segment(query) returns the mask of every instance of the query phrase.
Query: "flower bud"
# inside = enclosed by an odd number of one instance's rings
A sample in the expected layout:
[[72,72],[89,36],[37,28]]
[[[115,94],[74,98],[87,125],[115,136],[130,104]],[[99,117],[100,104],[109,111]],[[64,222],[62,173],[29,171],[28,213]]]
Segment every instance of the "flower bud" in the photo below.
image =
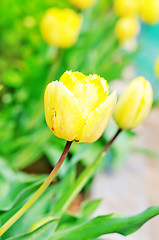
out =
[[118,17],[119,16],[133,16],[138,14],[139,10],[139,0],[114,0],[114,10]]
[[81,9],[87,9],[94,5],[97,0],[69,0],[71,4],[72,4],[79,9],[83,10]]
[[140,16],[143,21],[148,24],[155,24],[159,22],[159,0],[141,0],[140,11]]
[[41,32],[44,39],[48,44],[56,47],[65,48],[72,47],[70,46],[74,45],[79,35],[80,29],[82,22],[82,16],[71,9],[64,9],[52,8],[48,10],[47,10],[41,21]]
[[155,74],[158,79],[159,77],[159,57],[158,57],[155,64]]
[[113,111],[116,101],[116,94],[114,91],[109,97],[108,95],[109,93],[107,81],[100,77],[101,76],[93,75],[86,76],[79,72],[66,71],[61,77],[59,81],[54,81],[49,84],[48,85],[45,91],[44,101],[45,109],[45,115],[46,121],[49,127],[52,131],[57,137],[65,139],[69,141],[86,142],[94,142],[101,136],[104,131]]
[[123,43],[128,40],[137,36],[139,32],[140,28],[140,27],[139,23],[137,19],[133,17],[123,17],[119,19],[116,24],[115,29],[115,34],[118,40],[122,43]]
[[114,119],[121,129],[131,129],[135,127],[144,121],[149,113],[150,112],[153,100],[153,93],[152,88],[149,82],[143,77],[139,77],[135,79],[128,85],[128,86],[124,93],[120,96],[113,114]]

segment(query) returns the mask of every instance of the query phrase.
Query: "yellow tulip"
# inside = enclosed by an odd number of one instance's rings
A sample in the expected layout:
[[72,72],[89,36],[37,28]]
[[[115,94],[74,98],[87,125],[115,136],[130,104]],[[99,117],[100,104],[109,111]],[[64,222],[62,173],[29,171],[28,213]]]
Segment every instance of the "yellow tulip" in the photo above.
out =
[[79,9],[87,9],[94,5],[97,0],[69,0],[71,4],[72,4]]
[[146,23],[151,24],[155,24],[159,22],[159,0],[141,0],[140,12],[140,16],[142,20]]
[[118,40],[122,43],[123,43],[128,40],[132,38],[134,38],[138,35],[140,28],[140,26],[138,20],[134,17],[123,17],[119,19],[116,24],[115,29],[115,34]]
[[104,131],[113,111],[116,101],[116,93],[114,92],[108,97],[109,88],[106,80],[95,74],[87,76],[79,72],[66,71],[61,77],[59,81],[54,81],[49,84],[48,85],[45,91],[44,101],[45,109],[45,115],[46,121],[49,127],[52,131],[57,137],[65,139],[69,141],[86,142],[94,142],[101,136]]
[[52,8],[48,10],[47,10],[45,14],[42,19],[40,27],[41,27],[41,32],[44,39],[48,44],[54,46],[62,48],[66,48],[70,47],[75,44],[79,35],[80,29],[82,22],[82,16],[71,9],[64,9]]
[[131,129],[135,127],[144,121],[150,111],[152,105],[153,99],[153,93],[152,88],[149,82],[143,77],[139,77],[135,79],[128,85],[128,86],[124,93],[120,96],[113,114],[114,119],[121,129]]
[[130,16],[137,15],[139,11],[139,0],[114,0],[114,9],[115,13],[119,16]]
[[155,74],[158,79],[159,77],[159,57],[158,57],[155,64]]

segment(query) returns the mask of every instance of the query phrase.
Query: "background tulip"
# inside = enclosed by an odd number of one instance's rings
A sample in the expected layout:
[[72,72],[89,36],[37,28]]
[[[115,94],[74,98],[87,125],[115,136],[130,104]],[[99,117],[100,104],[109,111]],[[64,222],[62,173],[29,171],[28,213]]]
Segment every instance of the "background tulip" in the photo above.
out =
[[123,43],[124,42],[129,39],[136,37],[139,32],[140,28],[140,26],[138,20],[134,17],[123,17],[119,19],[116,24],[115,29],[115,34],[119,41]]
[[140,16],[142,20],[146,23],[151,24],[157,24],[155,23],[159,22],[159,0],[141,0],[140,12]]
[[86,76],[78,72],[66,71],[62,76],[59,81],[52,82],[47,86],[44,99],[45,105],[45,113],[46,121],[49,127],[53,132],[56,136],[70,141],[89,142],[93,142],[97,140],[102,134],[108,122],[114,108],[116,100],[116,93],[114,92],[108,97],[108,86],[107,81],[100,77],[96,75],[92,75]]
[[159,77],[159,58],[158,56],[155,64],[155,74],[158,79]]
[[66,48],[70,47],[75,44],[76,40],[77,40],[82,22],[82,16],[71,9],[64,9],[52,8],[48,10],[47,10],[41,21],[41,32],[44,39],[48,44],[54,46],[62,48]]
[[114,9],[115,13],[119,16],[137,15],[139,10],[139,2],[141,1],[137,0],[114,0]]
[[94,5],[97,0],[69,0],[74,6],[80,9],[87,9]]
[[129,84],[127,88],[123,94],[119,99],[113,115],[115,121],[116,121],[120,128],[125,129],[131,129],[135,127],[144,121],[151,109],[153,98],[153,93],[152,88],[149,82],[142,77],[138,77]]

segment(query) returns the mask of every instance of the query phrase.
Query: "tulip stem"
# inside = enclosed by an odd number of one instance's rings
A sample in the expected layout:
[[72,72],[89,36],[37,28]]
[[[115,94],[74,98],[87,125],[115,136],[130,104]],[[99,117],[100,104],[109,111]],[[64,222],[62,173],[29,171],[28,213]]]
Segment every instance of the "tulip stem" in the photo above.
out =
[[102,153],[106,153],[106,152],[110,147],[114,141],[118,136],[121,132],[122,130],[120,127],[112,139],[106,144],[101,153],[102,155]]
[[23,207],[18,210],[4,225],[0,228],[0,236],[2,236],[17,220],[31,207],[34,203],[42,194],[50,184],[57,173],[59,169],[67,155],[72,143],[72,142],[67,141],[66,145],[60,158],[56,165],[53,169],[50,174],[45,181],[41,186],[35,193],[28,201],[28,202],[23,205]]
[[59,200],[53,211],[53,215],[56,216],[58,216],[64,213],[75,198],[80,192],[86,184],[91,178],[95,172],[101,160],[114,141],[118,136],[121,133],[122,129],[118,129],[118,130],[114,136],[104,147],[99,154],[91,164],[85,168],[76,180],[74,184],[72,184],[72,185],[65,195]]

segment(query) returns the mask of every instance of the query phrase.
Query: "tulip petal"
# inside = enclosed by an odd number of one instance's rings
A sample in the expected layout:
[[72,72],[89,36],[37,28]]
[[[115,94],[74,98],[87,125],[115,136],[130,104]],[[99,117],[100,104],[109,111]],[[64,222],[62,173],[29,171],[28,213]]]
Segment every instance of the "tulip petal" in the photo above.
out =
[[83,127],[84,122],[82,114],[80,109],[78,100],[74,97],[73,93],[65,86],[61,82],[55,81],[56,82],[51,82],[47,87],[45,93],[44,99],[45,109],[45,113],[46,121],[49,127],[57,137],[65,139],[69,141],[73,141],[79,133]]
[[116,92],[113,92],[110,96],[95,109],[90,113],[86,121],[85,121],[83,130],[81,135],[79,138],[79,142],[93,142],[95,141],[101,136],[105,129],[113,111],[116,101]]
[[136,114],[135,118],[134,118],[132,127],[134,127],[141,123],[145,120],[147,116],[150,111],[152,105],[153,99],[153,91],[151,86],[149,82],[147,81],[145,81],[143,94],[140,105]]
[[91,111],[93,111],[102,102],[107,98],[109,90],[108,91],[109,88],[106,80],[95,74],[93,75],[86,76],[79,72],[66,71],[61,77],[60,80],[74,95],[78,100],[80,105],[81,110],[83,114],[83,118],[87,119],[87,118]]
[[113,116],[118,125],[123,129],[129,129],[134,127],[134,123],[133,122],[137,115],[144,93],[143,83],[144,81],[142,77],[140,77],[130,83],[125,91],[123,95],[121,95],[114,111]]

